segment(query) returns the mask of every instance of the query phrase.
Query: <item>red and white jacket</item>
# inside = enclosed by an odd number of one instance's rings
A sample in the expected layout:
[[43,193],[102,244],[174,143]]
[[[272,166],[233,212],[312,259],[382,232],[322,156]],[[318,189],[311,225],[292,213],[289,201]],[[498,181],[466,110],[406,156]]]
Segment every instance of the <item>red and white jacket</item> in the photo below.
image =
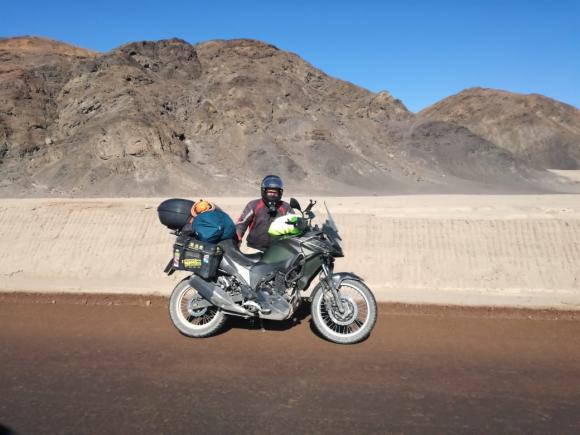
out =
[[275,215],[270,214],[267,206],[261,198],[249,202],[244,209],[236,224],[237,235],[240,241],[249,227],[249,232],[247,238],[247,245],[255,249],[264,250],[272,243],[273,239],[268,233],[269,227],[275,218],[294,212],[288,203],[280,201],[277,207]]

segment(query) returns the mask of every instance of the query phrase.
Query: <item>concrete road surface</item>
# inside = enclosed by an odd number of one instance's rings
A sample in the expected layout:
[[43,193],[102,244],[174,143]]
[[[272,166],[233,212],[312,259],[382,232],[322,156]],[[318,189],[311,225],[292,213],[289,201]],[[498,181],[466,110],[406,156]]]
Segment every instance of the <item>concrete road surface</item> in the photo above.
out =
[[312,332],[307,311],[301,313],[297,324],[266,322],[265,331],[241,321],[232,322],[229,329],[211,339],[196,340],[183,337],[171,326],[164,303],[110,306],[57,301],[53,304],[31,299],[0,300],[0,433],[36,434],[227,433],[353,433],[443,433],[540,433],[553,434],[580,433],[580,320],[576,314],[446,309],[428,309],[382,306],[375,332],[366,342],[351,347],[327,343]]

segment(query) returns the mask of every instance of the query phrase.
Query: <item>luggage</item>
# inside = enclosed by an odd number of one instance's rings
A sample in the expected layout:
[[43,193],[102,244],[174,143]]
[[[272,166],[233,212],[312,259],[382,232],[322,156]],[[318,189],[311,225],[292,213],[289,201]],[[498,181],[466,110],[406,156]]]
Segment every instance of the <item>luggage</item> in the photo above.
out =
[[172,230],[178,231],[176,240],[173,249],[173,260],[168,264],[168,269],[191,271],[205,279],[214,279],[223,254],[222,248],[216,244],[220,241],[236,237],[236,229],[235,225],[229,216],[221,210],[217,209],[200,213],[194,219],[191,213],[194,202],[189,200],[174,198],[162,202],[157,209],[161,223]]
[[195,202],[185,199],[173,198],[162,202],[157,209],[159,218],[162,224],[172,230],[180,230],[188,223],[191,218],[191,210]]
[[208,211],[200,214],[195,218],[192,224],[193,231],[197,239],[204,242],[217,243],[223,240],[230,239],[236,237],[236,229],[235,225],[229,216],[224,212],[218,209],[212,211]]
[[193,272],[201,277],[205,279],[214,279],[223,254],[222,248],[218,245],[201,241],[185,235],[177,236],[174,246],[173,268],[177,270],[183,270]]

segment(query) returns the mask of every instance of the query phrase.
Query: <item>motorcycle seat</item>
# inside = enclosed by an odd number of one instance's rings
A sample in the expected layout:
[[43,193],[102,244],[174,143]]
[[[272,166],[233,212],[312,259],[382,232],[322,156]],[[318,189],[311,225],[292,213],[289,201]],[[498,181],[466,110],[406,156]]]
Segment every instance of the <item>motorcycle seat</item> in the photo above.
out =
[[258,263],[261,259],[263,254],[259,252],[260,253],[246,254],[241,252],[237,243],[232,239],[222,241],[218,243],[222,248],[224,250],[224,254],[231,258],[235,262],[242,265],[249,264],[253,264]]

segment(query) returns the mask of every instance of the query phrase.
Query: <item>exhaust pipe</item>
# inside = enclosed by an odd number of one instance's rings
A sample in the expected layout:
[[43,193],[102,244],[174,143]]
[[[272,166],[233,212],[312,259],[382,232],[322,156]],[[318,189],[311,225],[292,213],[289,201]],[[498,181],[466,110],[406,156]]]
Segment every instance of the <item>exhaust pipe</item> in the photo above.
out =
[[220,287],[213,283],[208,282],[196,275],[192,275],[189,281],[190,285],[197,290],[200,295],[216,306],[224,310],[243,315],[252,316],[250,312],[235,303],[231,297]]

